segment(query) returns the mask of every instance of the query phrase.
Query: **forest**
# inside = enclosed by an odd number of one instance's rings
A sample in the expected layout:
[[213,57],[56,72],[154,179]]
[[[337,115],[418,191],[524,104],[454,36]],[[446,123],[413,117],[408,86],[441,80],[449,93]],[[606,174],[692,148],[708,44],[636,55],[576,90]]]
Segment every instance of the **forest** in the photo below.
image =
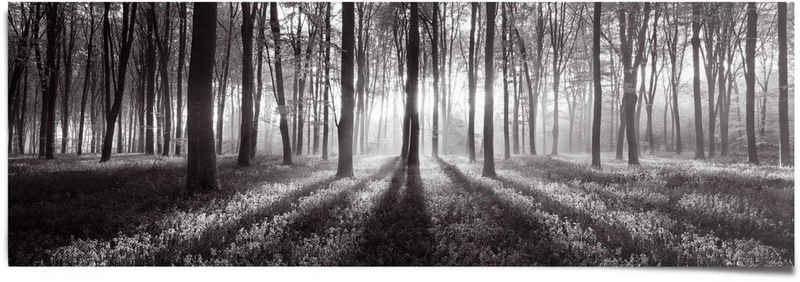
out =
[[793,101],[794,3],[692,2],[552,3],[432,2],[424,3],[96,2],[92,3],[20,2],[7,4],[8,122],[4,136],[8,161],[8,249],[10,265],[398,265],[699,266],[792,269],[794,260]]

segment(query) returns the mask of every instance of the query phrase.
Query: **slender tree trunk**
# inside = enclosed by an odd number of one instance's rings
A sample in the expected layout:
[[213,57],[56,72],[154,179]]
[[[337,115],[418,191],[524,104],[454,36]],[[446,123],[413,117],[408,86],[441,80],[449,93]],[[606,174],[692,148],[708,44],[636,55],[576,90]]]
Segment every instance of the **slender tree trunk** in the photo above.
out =
[[323,99],[323,125],[322,148],[322,156],[323,160],[328,160],[328,135],[329,127],[328,123],[329,119],[329,99],[330,77],[329,69],[330,65],[331,26],[330,22],[331,14],[331,3],[327,3],[326,7],[325,30],[326,28],[325,43],[325,75]]
[[431,142],[432,156],[436,158],[439,153],[439,110],[440,83],[439,52],[438,48],[439,42],[439,3],[434,3],[432,19],[432,38],[431,42],[432,54],[432,69],[434,81],[433,82],[433,92],[432,125]]
[[693,3],[692,5],[693,11],[692,34],[693,36],[691,40],[692,44],[693,69],[694,73],[693,84],[693,92],[695,116],[695,135],[696,139],[695,154],[696,159],[705,159],[704,148],[704,140],[702,124],[702,114],[700,80],[700,62],[699,58],[700,41],[699,34],[702,21],[701,8],[702,10],[701,4]]
[[176,136],[175,154],[179,156],[182,154],[183,134],[184,130],[183,119],[183,72],[185,61],[186,37],[187,22],[186,19],[187,14],[186,3],[179,3],[180,32],[179,35],[179,46],[177,66],[177,73],[176,86],[177,90],[176,95],[176,125],[175,138]]
[[790,142],[790,133],[788,113],[788,75],[787,52],[787,34],[786,21],[787,13],[786,8],[787,4],[784,2],[778,2],[778,25],[779,51],[779,98],[778,109],[779,113],[780,155],[780,162],[781,166],[793,166],[793,161],[791,153],[792,148]]
[[114,90],[114,99],[113,104],[107,113],[106,121],[107,121],[100,162],[104,162],[110,160],[116,120],[119,115],[123,98],[126,69],[132,43],[136,16],[136,3],[130,4],[126,2],[123,6],[123,11],[121,37],[119,61],[117,68],[117,78]]
[[93,5],[89,5],[89,14],[90,22],[88,34],[87,49],[86,69],[84,77],[84,81],[83,90],[81,98],[81,102],[79,122],[78,138],[76,151],[77,155],[81,155],[83,152],[84,122],[87,92],[89,90],[91,80],[91,87],[93,93],[94,84],[92,78],[93,73],[92,68],[94,28]]
[[[225,55],[223,61],[224,66],[221,79],[217,81],[218,85],[218,90],[216,94],[217,98],[216,130],[216,150],[217,154],[223,154],[223,134],[225,102],[228,90],[228,82],[230,63],[230,54],[233,29],[233,23],[235,16],[233,3],[229,3],[229,20],[226,39]],[[231,116],[232,120],[234,118],[232,114]],[[277,50],[275,54],[279,54]]]
[[507,76],[508,68],[509,45],[508,38],[508,19],[506,15],[506,5],[501,3],[501,16],[503,22],[501,28],[502,63],[503,87],[503,113],[504,147],[504,159],[510,159],[510,146],[509,123],[509,101],[508,80]]
[[753,164],[759,164],[757,152],[755,130],[755,84],[755,51],[757,36],[757,19],[756,4],[751,2],[747,4],[747,23],[746,46],[745,63],[746,71],[745,76],[747,89],[746,106],[746,123],[747,139],[748,161]]
[[467,145],[467,149],[471,163],[476,160],[475,145],[474,138],[475,140],[475,109],[476,79],[475,61],[476,59],[476,40],[475,36],[477,19],[479,7],[479,3],[471,3],[471,23],[469,45],[468,72],[468,89],[469,87],[468,98],[469,109],[468,116]]

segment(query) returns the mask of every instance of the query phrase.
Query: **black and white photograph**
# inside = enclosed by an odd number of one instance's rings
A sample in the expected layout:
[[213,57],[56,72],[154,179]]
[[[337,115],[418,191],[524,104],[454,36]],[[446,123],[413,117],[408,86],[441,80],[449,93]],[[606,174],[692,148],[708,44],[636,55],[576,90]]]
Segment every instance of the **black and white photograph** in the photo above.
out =
[[[795,245],[794,140],[795,2],[33,2],[12,2],[5,11],[5,94],[2,154],[6,157],[4,236],[6,267],[35,266],[256,266],[267,275],[276,266],[366,267],[364,273],[381,266],[413,266],[400,272],[413,272],[434,267],[476,266],[491,272],[494,267],[521,266],[531,270],[559,267],[556,273],[577,271],[586,266],[623,275],[632,268],[655,267],[747,276],[794,277]],[[454,273],[477,268],[445,268]]]

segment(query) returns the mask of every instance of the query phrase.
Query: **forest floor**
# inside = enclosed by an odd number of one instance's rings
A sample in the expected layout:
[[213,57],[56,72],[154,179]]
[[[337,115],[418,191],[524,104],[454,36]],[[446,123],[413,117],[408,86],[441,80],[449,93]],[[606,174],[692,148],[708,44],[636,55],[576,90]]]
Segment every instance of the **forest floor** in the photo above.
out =
[[482,163],[471,163],[464,156],[424,157],[419,168],[404,169],[395,156],[372,156],[355,158],[355,178],[335,179],[336,160],[323,161],[316,157],[300,157],[293,166],[282,166],[277,156],[259,157],[253,167],[237,168],[233,155],[219,158],[220,191],[191,197],[180,193],[184,175],[183,158],[159,158],[134,154],[115,156],[109,163],[97,164],[97,156],[76,157],[58,156],[58,160],[13,159],[9,160],[9,252],[11,265],[635,265],[662,265],[772,267],[783,270],[792,269],[794,254],[794,194],[793,169],[789,168],[647,156],[640,167],[628,167],[624,162],[605,158],[602,170],[590,168],[588,155],[540,156],[518,156],[497,162],[497,178],[480,177]]

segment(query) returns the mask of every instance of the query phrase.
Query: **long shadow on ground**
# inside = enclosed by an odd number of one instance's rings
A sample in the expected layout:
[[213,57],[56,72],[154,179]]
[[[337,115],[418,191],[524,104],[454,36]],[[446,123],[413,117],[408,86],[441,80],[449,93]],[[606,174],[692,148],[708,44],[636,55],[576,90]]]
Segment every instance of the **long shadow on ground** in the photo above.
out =
[[[120,233],[134,232],[137,226],[150,224],[166,210],[171,208],[186,209],[189,202],[201,203],[212,200],[225,201],[237,193],[257,187],[257,183],[290,177],[304,177],[310,170],[301,172],[267,169],[275,165],[271,158],[265,158],[257,165],[247,169],[260,169],[266,172],[245,178],[232,180],[233,184],[225,187],[220,191],[205,195],[192,201],[177,201],[175,192],[183,177],[183,167],[179,162],[155,165],[125,164],[105,170],[75,171],[37,176],[35,171],[10,178],[10,182],[17,186],[10,186],[10,199],[18,191],[23,191],[25,198],[36,195],[41,198],[9,202],[9,228],[10,264],[15,265],[27,265],[43,259],[44,250],[64,245],[75,239],[109,239]],[[220,179],[234,178],[233,159],[225,159],[220,162]],[[295,199],[313,190],[296,191]],[[55,197],[47,192],[55,188]],[[329,165],[320,162],[319,167]],[[123,161],[136,156],[127,157]]]
[[[671,182],[667,181],[666,189],[654,192],[664,193],[669,197],[669,201],[660,204],[624,199],[607,191],[601,190],[590,190],[580,185],[576,185],[574,181],[595,183],[601,185],[632,185],[639,181],[649,181],[635,175],[623,175],[619,173],[599,171],[588,167],[561,160],[549,159],[546,165],[529,162],[526,168],[502,162],[502,168],[512,170],[538,178],[545,182],[561,183],[584,193],[596,195],[609,207],[620,209],[633,208],[634,211],[659,211],[670,215],[677,220],[690,223],[702,231],[710,231],[720,238],[727,239],[755,238],[768,245],[786,250],[787,254],[783,254],[787,259],[793,257],[793,247],[794,237],[791,229],[781,228],[781,226],[760,226],[753,222],[746,222],[738,221],[731,218],[681,209],[678,202],[684,194],[711,189],[700,187],[703,182],[711,178],[724,179],[725,183],[738,183],[732,186],[744,191],[758,188],[748,187],[744,177],[738,176],[704,176],[690,177],[681,172],[671,176],[687,180],[670,180],[690,188],[670,189]],[[535,197],[546,200],[548,205],[565,215],[583,219],[589,216],[577,212],[568,207],[558,204],[547,196],[533,190],[524,183],[519,183],[502,177],[499,179],[509,186],[514,187],[521,192],[529,194],[533,193]],[[623,248],[623,253],[635,249]],[[771,180],[783,183],[780,179]],[[622,239],[631,239],[624,235]],[[679,233],[683,230],[672,230]],[[686,227],[681,224],[678,228]],[[627,189],[623,187],[618,189]]]
[[[392,176],[389,188],[379,197],[373,216],[367,219],[364,233],[360,248],[356,253],[353,264],[358,265],[375,265],[379,266],[388,265],[432,265],[437,260],[433,257],[435,244],[433,236],[430,232],[431,222],[423,196],[423,188],[419,166],[414,166],[407,168],[402,163]],[[405,181],[404,194],[400,191]]]
[[468,176],[462,173],[457,167],[438,158],[438,163],[444,173],[455,185],[480,196],[481,203],[491,210],[498,208],[497,212],[491,214],[497,223],[511,231],[510,235],[519,238],[525,249],[520,251],[526,256],[520,260],[529,265],[565,265],[582,261],[586,259],[558,245],[550,236],[547,231],[547,227],[541,222],[528,216],[524,210],[518,209],[510,205],[501,199],[492,188],[479,185],[473,185]]
[[[352,186],[338,192],[328,199],[302,214],[297,220],[286,226],[287,233],[280,234],[281,238],[277,240],[283,243],[276,249],[263,251],[260,257],[250,257],[246,260],[255,262],[264,261],[272,261],[275,256],[280,256],[289,265],[299,265],[291,242],[298,242],[314,234],[322,231],[335,222],[334,211],[338,208],[346,205],[352,195],[367,188],[369,183],[386,177],[395,165],[397,158],[391,158],[375,170],[371,175],[362,178]],[[204,238],[200,239],[190,252],[208,256],[212,248],[219,249],[232,241],[238,231],[270,217],[289,212],[294,208],[293,203],[297,202],[299,198],[312,194],[312,192],[303,192],[302,197],[295,197],[290,201],[282,201],[271,206],[257,216],[240,220],[231,225],[219,227],[225,236],[219,237],[219,230],[209,230],[204,233]],[[308,188],[318,192],[322,186],[327,187],[336,179],[332,178]]]

